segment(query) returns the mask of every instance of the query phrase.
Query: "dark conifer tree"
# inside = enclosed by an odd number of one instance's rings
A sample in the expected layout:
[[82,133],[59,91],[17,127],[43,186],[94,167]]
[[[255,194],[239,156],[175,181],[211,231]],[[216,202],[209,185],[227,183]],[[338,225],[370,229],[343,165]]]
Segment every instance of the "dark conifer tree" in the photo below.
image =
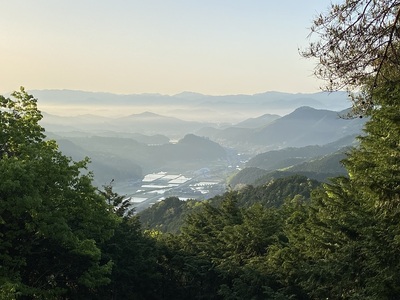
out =
[[289,223],[287,229],[289,240],[288,247],[275,253],[282,256],[278,263],[284,264],[290,262],[291,266],[283,273],[302,287],[312,299],[398,299],[400,295],[400,252],[399,248],[400,222],[400,89],[398,74],[392,70],[383,69],[381,74],[386,76],[385,81],[379,82],[379,86],[372,89],[366,84],[367,93],[372,93],[375,100],[375,107],[368,112],[370,118],[365,127],[365,132],[360,138],[360,145],[349,153],[344,163],[349,173],[349,178],[336,178],[313,195],[309,209],[303,215],[303,222]]

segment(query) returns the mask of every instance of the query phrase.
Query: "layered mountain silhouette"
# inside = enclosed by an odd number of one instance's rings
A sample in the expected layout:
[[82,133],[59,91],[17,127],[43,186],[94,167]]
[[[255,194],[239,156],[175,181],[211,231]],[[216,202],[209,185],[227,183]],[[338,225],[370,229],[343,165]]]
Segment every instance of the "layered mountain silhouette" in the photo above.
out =
[[222,144],[233,147],[238,147],[244,151],[248,148],[268,150],[285,148],[290,147],[301,147],[309,145],[323,145],[337,140],[349,135],[360,134],[362,128],[365,123],[365,119],[345,119],[341,117],[346,111],[338,112],[316,109],[309,107],[300,107],[291,113],[273,121],[267,121],[267,123],[256,128],[245,128],[236,126],[223,129],[207,128],[200,130],[197,134],[205,136]]
[[[365,119],[343,119],[347,111],[323,109],[317,106],[326,107],[328,97],[343,104],[344,94],[340,93],[329,95],[325,93],[309,94],[289,94],[272,92],[254,95],[212,96],[186,92],[172,96],[152,94],[140,95],[119,95],[73,91],[43,91],[35,95],[44,104],[56,106],[90,107],[94,110],[86,114],[63,116],[43,112],[44,117],[41,122],[50,138],[54,138],[59,142],[61,150],[74,159],[79,160],[87,156],[92,159],[91,170],[95,171],[95,178],[104,181],[108,177],[124,180],[137,180],[149,172],[166,171],[182,172],[199,168],[215,167],[228,173],[237,168],[247,167],[245,178],[258,177],[265,172],[300,172],[302,168],[308,172],[330,164],[336,171],[340,169],[339,160],[340,154],[331,158],[326,157],[353,143],[356,135],[361,134]],[[101,107],[110,109],[114,106],[123,108],[124,115],[98,115],[95,109]],[[237,122],[226,122],[216,119],[212,122],[200,115],[204,113],[212,117],[232,114],[236,111]],[[270,107],[293,107],[300,104],[314,105],[298,107],[281,116],[271,112]],[[171,114],[164,115],[151,110],[163,104]],[[147,111],[136,113],[138,105],[146,105]],[[189,117],[197,114],[198,118],[194,121]],[[184,118],[177,117],[180,113]],[[189,111],[193,115],[186,115]],[[251,117],[242,117],[246,114]]]
[[328,93],[324,92],[308,94],[293,94],[277,92],[268,92],[251,95],[229,95],[215,96],[189,92],[185,92],[175,95],[147,94],[117,95],[118,94],[64,90],[34,90],[29,92],[38,98],[39,109],[54,114],[86,114],[92,114],[108,116],[125,116],[148,111],[158,114],[177,118],[189,121],[205,121],[213,123],[238,123],[246,119],[265,114],[271,114],[286,115],[301,106],[308,106],[318,109],[324,109],[336,111],[342,110],[350,106],[346,93],[342,92]]
[[205,138],[200,137],[190,134],[187,135],[176,143],[168,143],[157,145],[150,145],[142,143],[130,138],[108,137],[93,136],[89,137],[63,137],[48,133],[48,137],[56,140],[62,152],[77,161],[81,160],[87,157],[91,157],[91,163],[89,169],[95,173],[96,184],[107,184],[111,179],[122,180],[136,181],[142,178],[145,174],[162,170],[178,172],[193,171],[207,166],[228,164],[228,153],[222,146]]
[[138,114],[134,114],[122,117],[109,117],[88,115],[68,116],[58,116],[46,113],[43,114],[44,117],[41,123],[48,131],[61,133],[77,131],[92,133],[104,133],[108,132],[127,133],[137,133],[145,135],[167,135],[173,138],[178,138],[190,133],[198,130],[208,124],[199,122],[185,121],[177,118],[165,116],[149,112],[145,112]]

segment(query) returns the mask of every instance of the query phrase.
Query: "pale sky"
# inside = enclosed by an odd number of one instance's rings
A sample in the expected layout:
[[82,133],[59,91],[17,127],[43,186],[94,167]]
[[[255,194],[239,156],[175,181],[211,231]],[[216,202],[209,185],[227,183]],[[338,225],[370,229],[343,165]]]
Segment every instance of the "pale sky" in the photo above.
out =
[[316,62],[299,57],[298,48],[305,48],[309,42],[307,38],[313,18],[320,12],[325,12],[331,1],[323,0],[132,0],[0,0],[0,93],[4,94],[23,86],[28,90],[41,89],[70,89],[124,94],[157,93],[173,95],[185,91],[214,95],[239,94],[252,94],[270,91],[301,93],[317,92],[322,84],[311,75]]

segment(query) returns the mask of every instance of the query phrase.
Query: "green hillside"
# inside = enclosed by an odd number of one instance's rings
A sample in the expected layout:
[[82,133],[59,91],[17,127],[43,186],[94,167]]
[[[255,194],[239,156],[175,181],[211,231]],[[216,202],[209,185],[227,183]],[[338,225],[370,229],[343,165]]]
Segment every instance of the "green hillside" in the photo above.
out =
[[[204,138],[193,135],[187,135],[175,144],[170,143],[157,145],[147,145],[130,138],[101,136],[79,137],[72,137],[64,138],[52,135],[60,144],[60,146],[64,153],[76,159],[82,159],[86,156],[92,158],[95,175],[98,173],[100,181],[102,178],[115,176],[121,179],[130,180],[141,178],[141,175],[161,170],[171,170],[181,172],[188,170],[195,170],[213,164],[227,165],[227,154],[224,148],[216,143]],[[111,175],[106,168],[112,168],[114,162],[115,164]]]
[[278,207],[282,206],[285,200],[300,196],[304,199],[309,199],[312,191],[321,184],[315,180],[311,180],[304,176],[293,175],[287,177],[272,179],[266,184],[255,187],[250,185],[236,191],[217,196],[205,201],[190,200],[182,201],[175,197],[171,197],[157,203],[138,214],[143,225],[147,229],[158,230],[162,232],[170,232],[175,233],[179,232],[188,216],[201,210],[202,206],[206,204],[216,207],[220,205],[229,193],[235,194],[238,207],[246,208],[256,204],[260,204],[264,207]]

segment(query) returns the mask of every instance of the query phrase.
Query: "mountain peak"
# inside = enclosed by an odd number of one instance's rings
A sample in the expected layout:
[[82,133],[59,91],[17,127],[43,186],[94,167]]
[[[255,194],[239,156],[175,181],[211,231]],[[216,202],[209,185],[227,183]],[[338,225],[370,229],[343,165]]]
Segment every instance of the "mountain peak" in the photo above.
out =
[[157,114],[149,111],[147,111],[137,114],[135,114],[135,116],[148,117],[159,117],[161,116]]
[[173,97],[184,99],[195,100],[201,99],[205,97],[206,96],[200,93],[184,91],[185,92],[183,92],[173,95]]
[[323,109],[319,109],[313,108],[309,106],[301,106],[293,111],[293,112],[285,116],[298,116],[302,115],[303,116],[310,116],[310,115],[314,116],[322,114],[337,114],[336,112],[329,110]]

